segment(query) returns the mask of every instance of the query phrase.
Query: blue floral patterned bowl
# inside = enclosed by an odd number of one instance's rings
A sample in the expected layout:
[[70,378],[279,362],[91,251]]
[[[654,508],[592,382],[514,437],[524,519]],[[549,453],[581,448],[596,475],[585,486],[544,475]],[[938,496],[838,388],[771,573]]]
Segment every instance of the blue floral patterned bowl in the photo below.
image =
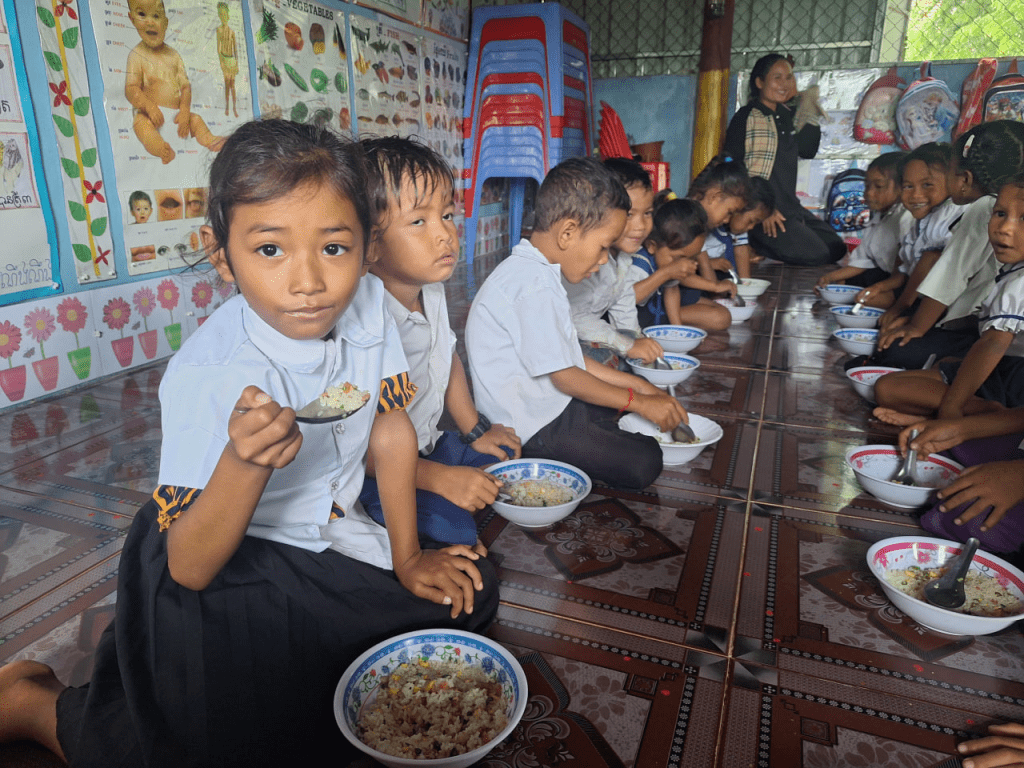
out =
[[646,336],[657,341],[666,352],[681,353],[686,353],[697,347],[707,336],[707,332],[695,327],[680,325],[654,325],[647,328],[643,331]]
[[[426,766],[430,768],[462,768],[477,762],[512,733],[524,713],[528,696],[526,677],[522,667],[511,654],[496,642],[486,637],[454,629],[428,629],[406,633],[374,645],[353,661],[341,678],[335,693],[334,706],[335,718],[344,736],[355,746],[379,762],[391,768]],[[460,661],[470,666],[479,668],[502,685],[501,699],[508,717],[508,726],[490,742],[476,749],[457,756],[432,759],[399,758],[378,751],[364,744],[357,735],[360,712],[375,701],[381,679],[400,664],[421,661],[430,662]]]
[[832,333],[833,337],[838,341],[841,348],[850,355],[870,355],[874,352],[879,334],[877,329],[840,328]]
[[824,287],[817,290],[822,299],[832,305],[840,305],[853,304],[856,296],[862,289],[856,286],[841,284],[829,284]]
[[691,356],[665,352],[664,360],[671,366],[670,370],[659,369],[654,363],[646,363],[639,359],[627,358],[627,362],[635,374],[642,376],[655,385],[661,387],[670,386],[681,383],[691,377],[700,365],[700,361]]
[[591,479],[583,471],[564,462],[542,459],[515,459],[493,464],[486,470],[500,479],[507,487],[514,483],[527,480],[545,480],[572,491],[572,501],[548,506],[524,506],[497,499],[492,505],[495,511],[508,520],[525,528],[541,528],[546,527],[568,516],[591,491],[592,487]]

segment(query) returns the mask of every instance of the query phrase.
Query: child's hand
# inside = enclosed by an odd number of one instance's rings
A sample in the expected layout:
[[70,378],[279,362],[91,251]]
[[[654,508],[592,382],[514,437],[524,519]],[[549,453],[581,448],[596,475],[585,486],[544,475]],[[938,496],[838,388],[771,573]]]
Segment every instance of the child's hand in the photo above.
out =
[[[898,438],[901,453],[905,454],[909,446],[923,455],[940,452],[962,443],[970,437],[964,432],[964,422],[960,420],[924,420],[903,429]],[[910,434],[914,429],[918,429],[918,437],[910,443]]]
[[162,111],[158,104],[154,101],[148,100],[143,108],[145,113],[156,128],[160,128],[164,122],[164,116]]
[[[834,278],[834,272],[831,272],[818,279],[816,286],[818,289],[823,288],[829,284],[845,284],[844,280],[838,280]],[[860,295],[858,294],[858,300]]]
[[[445,467],[441,488],[434,489],[450,502],[470,512],[477,511],[494,502],[502,483],[498,478],[480,468],[464,466]],[[507,457],[506,453],[502,450],[503,457]]]
[[879,319],[879,329],[883,333],[900,327],[907,323],[907,318],[900,317],[900,311],[891,307],[883,313]]
[[679,258],[674,261],[665,268],[670,280],[682,280],[691,276],[697,272],[698,266],[697,262],[693,259],[687,258]]
[[957,749],[961,755],[972,755],[962,761],[963,768],[996,768],[1000,766],[1019,766],[1024,764],[1024,725],[1017,723],[989,725],[989,736],[961,743]]
[[190,111],[186,109],[181,109],[175,117],[174,121],[177,125],[177,133],[180,138],[185,139],[190,135]]
[[663,355],[664,351],[660,344],[652,338],[643,337],[636,340],[627,352],[627,356],[631,358],[637,358],[648,364],[653,363],[655,359]]
[[688,414],[681,404],[673,397],[659,390],[656,394],[646,394],[634,392],[634,401],[630,409],[657,425],[662,431],[669,432],[682,422],[689,423]]
[[940,510],[944,512],[954,509],[973,500],[972,504],[954,520],[955,524],[961,525],[990,509],[990,513],[980,528],[984,531],[990,530],[1000,521],[1009,509],[1024,499],[1024,460],[986,463],[968,468],[951,484],[936,494],[941,501]]
[[[869,287],[863,289],[856,294],[854,303],[862,303],[866,302],[869,297],[872,293],[872,289]],[[839,284],[844,284],[846,281],[834,281]]]
[[738,287],[736,283],[731,280],[720,280],[716,286],[716,292],[728,294],[732,299],[736,296],[738,291]]
[[260,466],[279,469],[290,463],[296,456],[302,444],[302,435],[295,420],[295,411],[290,408],[283,408],[256,386],[250,385],[243,390],[229,419],[228,430],[230,445],[236,455],[243,461]]
[[[521,457],[521,441],[513,429],[500,424],[492,424],[491,428],[470,446],[478,452],[495,456],[500,461]],[[511,455],[506,451],[505,447],[511,449]]]
[[467,545],[455,545],[439,550],[421,550],[403,563],[394,566],[396,576],[405,588],[417,596],[438,604],[451,605],[451,618],[456,619],[463,611],[468,614],[473,612],[475,592],[484,589],[481,574],[472,561],[479,559],[480,555]]
[[732,263],[727,258],[721,257],[717,257],[709,260],[709,263],[713,269],[720,271],[727,272],[733,268]]
[[906,318],[897,318],[884,333],[880,334],[878,344],[878,348],[882,350],[886,349],[894,343],[899,341],[899,346],[904,346],[913,339],[922,337],[924,334],[913,326],[907,323]]

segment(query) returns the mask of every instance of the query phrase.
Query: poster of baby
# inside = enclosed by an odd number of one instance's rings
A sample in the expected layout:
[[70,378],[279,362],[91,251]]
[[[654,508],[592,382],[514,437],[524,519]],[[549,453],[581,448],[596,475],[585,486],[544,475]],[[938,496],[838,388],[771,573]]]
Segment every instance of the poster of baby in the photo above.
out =
[[131,274],[140,274],[182,265],[181,259],[198,248],[198,232],[204,200],[202,192],[212,153],[220,150],[226,136],[238,125],[253,116],[248,79],[247,58],[240,0],[198,3],[193,0],[112,0],[91,14],[104,78],[104,108],[108,119]]

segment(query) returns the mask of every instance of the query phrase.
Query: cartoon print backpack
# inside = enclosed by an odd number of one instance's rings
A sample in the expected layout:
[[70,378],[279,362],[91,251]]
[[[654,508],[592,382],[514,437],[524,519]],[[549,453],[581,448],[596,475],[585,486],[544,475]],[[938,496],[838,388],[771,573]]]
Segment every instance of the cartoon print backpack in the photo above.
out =
[[1018,71],[1016,58],[1011,63],[1007,73],[995,79],[985,94],[982,118],[984,122],[1001,119],[1024,121],[1024,77]]
[[955,96],[945,82],[931,76],[931,62],[924,62],[921,66],[920,77],[905,90],[897,105],[896,115],[901,147],[907,150],[912,150],[926,143],[941,141],[949,142],[959,118],[959,105]]
[[827,198],[827,222],[838,232],[851,232],[861,229],[867,225],[870,217],[870,211],[865,200],[865,189],[866,171],[856,168],[851,168],[840,173],[834,178],[830,186]]
[[901,93],[901,86],[906,86],[906,82],[897,75],[897,67],[893,66],[887,72],[868,87],[863,96],[855,117],[853,131],[854,139],[863,143],[874,144],[895,144],[897,129],[895,112]]
[[963,82],[961,93],[961,109],[960,118],[953,135],[954,139],[979,124],[982,120],[982,110],[986,94],[994,79],[998,68],[998,60],[994,58],[981,58],[973,71]]

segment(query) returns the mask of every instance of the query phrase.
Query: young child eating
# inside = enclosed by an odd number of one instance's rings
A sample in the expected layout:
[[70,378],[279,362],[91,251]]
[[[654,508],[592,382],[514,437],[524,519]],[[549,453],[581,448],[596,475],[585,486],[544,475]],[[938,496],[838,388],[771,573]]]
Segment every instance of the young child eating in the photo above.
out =
[[680,403],[645,380],[586,358],[580,348],[562,278],[577,284],[596,272],[623,231],[632,202],[614,173],[592,158],[573,158],[550,170],[536,196],[534,229],[488,277],[472,303],[466,326],[466,342],[475,395],[480,409],[497,421],[512,425],[523,443],[522,456],[562,460],[585,471],[593,480],[617,487],[643,488],[651,484],[662,470],[662,452],[655,438],[624,432],[616,421],[626,411],[637,412],[664,430],[671,430],[688,417]]

